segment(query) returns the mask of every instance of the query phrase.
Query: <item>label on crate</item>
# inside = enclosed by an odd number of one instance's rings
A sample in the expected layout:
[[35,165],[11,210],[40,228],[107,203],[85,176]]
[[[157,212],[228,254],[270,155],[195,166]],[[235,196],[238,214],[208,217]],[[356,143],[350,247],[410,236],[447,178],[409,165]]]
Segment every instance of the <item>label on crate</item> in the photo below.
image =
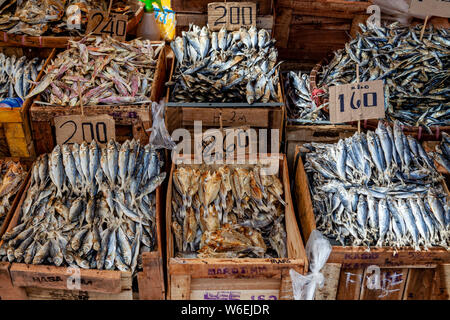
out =
[[190,299],[195,300],[279,300],[279,290],[192,290],[190,295]]
[[88,22],[86,30],[86,34],[90,34],[98,36],[110,36],[120,41],[125,41],[127,29],[128,17],[125,15],[110,13],[108,16],[107,12],[99,10],[90,10],[88,18]]
[[54,119],[56,135],[56,141],[58,145],[67,144],[81,143],[84,141],[90,142],[95,139],[100,144],[106,144],[111,139],[115,139],[115,122],[112,116],[108,115],[90,116],[73,115],[69,116],[61,116]]
[[410,5],[409,12],[410,14],[422,16],[433,16],[450,18],[450,0],[412,0]]
[[216,31],[224,27],[228,30],[238,30],[242,26],[256,26],[256,3],[250,2],[214,2],[208,4],[208,24],[211,30]]
[[330,87],[329,106],[330,119],[331,123],[341,123],[360,120],[385,118],[384,93],[383,80],[375,80],[377,81],[372,81],[343,85],[334,86]]

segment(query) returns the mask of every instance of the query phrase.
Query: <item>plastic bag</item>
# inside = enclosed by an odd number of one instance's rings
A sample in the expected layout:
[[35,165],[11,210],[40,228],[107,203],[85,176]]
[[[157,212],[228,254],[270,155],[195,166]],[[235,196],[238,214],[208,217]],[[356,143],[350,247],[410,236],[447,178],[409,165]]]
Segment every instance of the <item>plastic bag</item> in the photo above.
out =
[[309,268],[310,272],[305,276],[300,274],[291,268],[290,273],[292,282],[294,298],[296,300],[314,300],[315,291],[317,287],[322,288],[324,284],[324,276],[320,271],[327,261],[332,249],[331,245],[328,239],[322,235],[319,231],[313,230],[309,238],[305,249],[309,263]]
[[414,15],[409,14],[409,8],[412,0],[398,0],[394,1],[390,0],[372,0],[373,4],[377,5],[381,8],[382,16],[382,20],[391,21],[397,21],[404,25],[409,25],[414,17],[424,19],[426,16]]
[[163,100],[161,100],[160,103],[152,102],[152,122],[153,120],[152,127],[149,142],[155,149],[160,149],[164,148],[172,150],[176,147],[176,145],[169,133],[165,125],[164,114],[165,116],[165,105]]

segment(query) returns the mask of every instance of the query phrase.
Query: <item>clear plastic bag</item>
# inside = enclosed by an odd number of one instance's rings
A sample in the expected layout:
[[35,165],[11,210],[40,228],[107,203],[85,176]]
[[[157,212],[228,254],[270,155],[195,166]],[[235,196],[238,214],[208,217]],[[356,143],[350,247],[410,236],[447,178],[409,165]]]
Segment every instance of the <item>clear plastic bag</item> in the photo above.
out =
[[404,25],[409,25],[414,17],[424,19],[426,16],[413,15],[409,13],[409,8],[412,0],[398,0],[394,1],[390,0],[372,0],[373,4],[377,5],[381,8],[382,16],[382,20],[389,21],[397,21]]
[[292,269],[290,270],[290,274],[292,282],[294,298],[296,300],[313,300],[317,286],[322,289],[325,281],[323,274],[320,271],[327,261],[332,249],[331,245],[328,239],[322,235],[319,231],[313,230],[309,238],[305,249],[309,263],[309,268],[310,272],[306,275],[302,275]]
[[164,114],[165,116],[165,105],[163,100],[161,100],[160,103],[152,102],[152,127],[149,142],[155,149],[160,149],[164,148],[172,150],[176,147],[176,145],[169,133],[165,125]]

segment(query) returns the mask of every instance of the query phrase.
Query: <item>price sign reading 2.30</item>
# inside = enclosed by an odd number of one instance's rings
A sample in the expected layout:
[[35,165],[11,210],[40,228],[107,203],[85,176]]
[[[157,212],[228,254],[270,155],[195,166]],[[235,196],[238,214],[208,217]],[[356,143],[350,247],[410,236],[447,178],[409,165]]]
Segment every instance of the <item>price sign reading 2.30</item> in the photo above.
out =
[[54,118],[55,126],[56,141],[58,145],[66,144],[81,143],[85,141],[89,142],[95,140],[100,144],[106,144],[111,139],[115,139],[115,123],[113,118],[109,115],[89,116],[74,115],[72,116],[63,116]]
[[238,30],[242,26],[256,26],[256,3],[248,2],[214,2],[208,4],[208,23],[211,29],[216,31],[224,27],[228,30]]
[[99,10],[91,10],[89,13],[86,34],[90,34],[100,36],[110,36],[120,41],[124,41],[126,37],[128,17],[124,15],[110,13],[108,16],[107,12]]
[[375,81],[371,81],[344,85],[334,86],[330,87],[330,104],[329,108],[330,114],[330,121],[333,123],[340,123],[359,120],[385,118],[383,80],[377,80]]

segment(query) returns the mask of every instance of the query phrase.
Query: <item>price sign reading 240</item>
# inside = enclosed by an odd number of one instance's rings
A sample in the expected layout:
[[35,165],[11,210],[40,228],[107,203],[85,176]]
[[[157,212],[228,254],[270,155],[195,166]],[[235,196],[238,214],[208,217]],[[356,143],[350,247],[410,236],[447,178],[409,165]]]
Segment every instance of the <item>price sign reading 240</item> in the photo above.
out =
[[256,25],[256,4],[249,2],[214,2],[208,4],[208,24],[212,30],[218,30],[224,27],[228,30],[238,30],[242,26],[249,26]]
[[385,117],[384,102],[384,93],[382,80],[377,80],[375,81],[371,81],[353,84],[342,85],[330,87],[330,121],[333,123],[341,123],[351,121],[370,119],[377,119]]

